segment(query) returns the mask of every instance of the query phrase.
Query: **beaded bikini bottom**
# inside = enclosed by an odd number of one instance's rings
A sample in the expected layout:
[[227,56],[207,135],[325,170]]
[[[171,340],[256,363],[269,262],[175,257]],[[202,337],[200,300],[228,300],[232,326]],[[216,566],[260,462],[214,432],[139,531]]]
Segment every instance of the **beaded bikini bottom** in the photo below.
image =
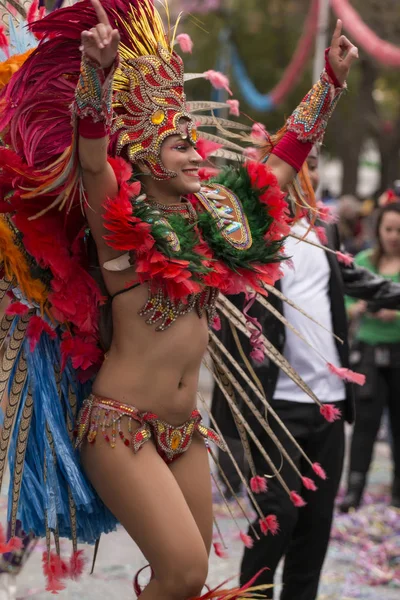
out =
[[[136,454],[146,442],[153,438],[159,454],[166,463],[171,463],[187,451],[196,431],[207,441],[212,441],[224,451],[225,445],[215,431],[202,425],[201,413],[197,409],[192,412],[189,419],[179,426],[174,426],[160,419],[153,412],[142,412],[130,405],[91,394],[85,401],[78,418],[76,447],[80,448],[85,438],[90,443],[94,443],[99,432],[103,435],[104,439],[114,449],[118,438]],[[128,437],[122,429],[122,420],[127,421]],[[139,428],[133,426],[134,422],[139,423]]]

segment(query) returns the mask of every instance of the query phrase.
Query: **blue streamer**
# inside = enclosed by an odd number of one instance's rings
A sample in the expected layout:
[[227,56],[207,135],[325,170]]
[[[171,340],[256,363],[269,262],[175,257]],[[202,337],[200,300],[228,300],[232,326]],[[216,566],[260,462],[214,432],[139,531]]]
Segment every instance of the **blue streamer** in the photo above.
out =
[[248,75],[247,70],[240,56],[236,47],[233,43],[230,43],[230,48],[233,71],[236,83],[238,84],[240,91],[246,102],[253,110],[260,112],[268,112],[275,109],[275,105],[270,94],[262,94],[258,91]]

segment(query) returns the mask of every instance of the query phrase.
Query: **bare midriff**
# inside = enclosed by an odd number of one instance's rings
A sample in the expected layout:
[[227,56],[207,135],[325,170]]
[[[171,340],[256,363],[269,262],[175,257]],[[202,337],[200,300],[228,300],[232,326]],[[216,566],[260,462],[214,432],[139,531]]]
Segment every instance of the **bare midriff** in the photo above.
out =
[[138,314],[147,300],[147,285],[143,285],[115,297],[113,304],[113,339],[111,347],[93,385],[93,393],[131,405],[141,411],[152,411],[160,418],[174,425],[183,424],[195,407],[200,367],[208,342],[208,327],[206,315],[200,319],[195,311],[178,318],[166,331],[156,331],[156,326],[146,325],[146,319]]

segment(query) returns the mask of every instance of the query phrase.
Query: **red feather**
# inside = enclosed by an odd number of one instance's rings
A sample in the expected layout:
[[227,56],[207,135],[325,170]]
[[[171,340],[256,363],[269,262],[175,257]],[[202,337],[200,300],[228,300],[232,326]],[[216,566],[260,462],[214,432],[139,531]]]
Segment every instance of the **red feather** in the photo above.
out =
[[55,339],[56,337],[56,333],[52,327],[45,321],[40,317],[35,315],[30,318],[26,332],[27,338],[29,339],[30,351],[33,352],[35,348],[41,337],[42,333],[46,333],[50,338]]
[[71,555],[69,569],[70,577],[75,580],[79,578],[82,574],[86,563],[83,550],[78,550]]

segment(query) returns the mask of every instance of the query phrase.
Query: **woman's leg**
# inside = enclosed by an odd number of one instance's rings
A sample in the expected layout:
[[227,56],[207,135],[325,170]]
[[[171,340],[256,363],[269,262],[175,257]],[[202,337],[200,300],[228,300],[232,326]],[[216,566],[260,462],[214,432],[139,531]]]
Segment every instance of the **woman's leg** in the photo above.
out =
[[203,439],[199,435],[195,434],[190,447],[185,454],[169,465],[170,469],[178,484],[202,536],[208,554],[211,548],[213,529],[213,520],[212,493],[209,461],[207,448]]
[[344,497],[340,505],[340,511],[345,512],[360,505],[373,453],[374,446],[380,426],[383,411],[388,395],[387,382],[382,370],[371,364],[367,365],[361,364],[357,371],[366,375],[366,382],[364,386],[356,389],[356,418],[352,435],[347,489]]
[[[207,577],[208,563],[208,555],[202,535],[185,498],[172,472],[158,454],[153,443],[148,441],[136,455],[119,441],[113,450],[99,434],[94,445],[85,444],[82,450],[82,462],[90,480],[101,498],[125,528],[141,550],[153,569],[154,577],[141,595],[141,600],[184,600],[200,594]],[[192,472],[196,478],[201,478],[204,474]]]

